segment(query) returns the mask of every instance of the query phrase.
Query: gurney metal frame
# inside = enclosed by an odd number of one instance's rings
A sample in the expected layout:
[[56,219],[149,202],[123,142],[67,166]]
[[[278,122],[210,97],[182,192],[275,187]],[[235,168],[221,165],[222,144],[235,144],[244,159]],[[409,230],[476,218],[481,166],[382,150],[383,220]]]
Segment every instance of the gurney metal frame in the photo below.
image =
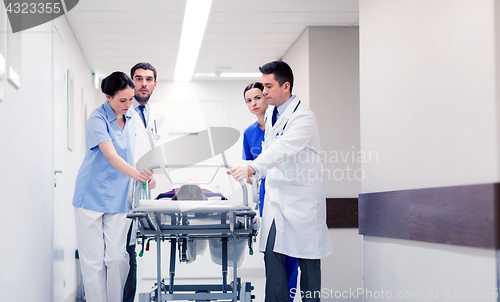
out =
[[[132,199],[132,211],[126,216],[139,221],[138,236],[144,249],[144,243],[149,240],[154,240],[157,244],[157,281],[151,293],[139,293],[139,302],[182,300],[189,300],[204,301],[217,300],[250,302],[253,297],[251,293],[252,287],[250,282],[246,282],[243,287],[237,275],[237,263],[238,257],[237,240],[247,240],[251,255],[253,253],[252,246],[258,231],[253,227],[253,219],[256,214],[248,205],[248,194],[245,182],[239,181],[243,191],[243,204],[228,202],[208,205],[206,201],[178,201],[183,204],[188,203],[188,209],[181,209],[175,206],[144,204],[147,200],[141,199],[145,197],[149,199],[149,192],[142,183],[136,183],[133,188]],[[180,285],[174,285],[175,274],[176,248],[178,248],[181,262],[185,260],[187,243],[190,240],[209,239],[220,238],[222,242],[222,284]],[[170,258],[169,281],[168,287],[161,278],[161,243],[166,240],[170,241]],[[210,214],[220,220],[220,224],[188,225],[188,218],[196,214]],[[231,237],[233,248],[233,280],[229,285],[227,282],[228,266],[228,241]],[[213,181],[220,168],[231,168],[223,164],[197,164],[196,167],[212,167],[217,168],[213,178],[209,182]],[[162,169],[173,184],[166,169],[188,167],[184,165],[166,165],[153,167],[149,169]],[[170,225],[162,223],[162,214],[169,215],[171,220]]]

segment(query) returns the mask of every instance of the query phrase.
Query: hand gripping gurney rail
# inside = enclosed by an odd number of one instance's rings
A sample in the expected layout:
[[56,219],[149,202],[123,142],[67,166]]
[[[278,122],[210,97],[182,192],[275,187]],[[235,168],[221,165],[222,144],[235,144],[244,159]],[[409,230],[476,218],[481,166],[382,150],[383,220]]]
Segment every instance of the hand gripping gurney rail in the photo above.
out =
[[[138,239],[141,243],[143,248],[146,241],[154,240],[157,244],[157,282],[151,293],[139,293],[139,302],[182,300],[208,301],[212,300],[237,301],[251,302],[252,297],[251,292],[253,288],[249,281],[243,286],[237,275],[237,267],[241,260],[241,243],[248,244],[249,252],[253,254],[252,245],[257,234],[256,212],[248,205],[248,195],[245,183],[240,181],[243,192],[243,201],[217,200],[151,200],[145,184],[134,182],[130,201],[132,210],[126,217],[138,220]],[[220,241],[221,255],[220,263],[222,267],[222,284],[174,285],[176,250],[179,250],[179,260],[184,263],[189,257],[189,248],[197,247],[191,243],[198,241],[205,241],[208,239],[211,243]],[[161,241],[170,241],[170,264],[168,285],[161,279]],[[194,166],[176,165],[151,166],[150,169],[162,169],[171,183],[175,184],[170,178],[166,168],[190,168]],[[230,168],[226,165],[218,164],[198,164],[193,167],[213,167],[217,169],[212,178],[208,183],[212,182],[220,168]],[[233,280],[229,285],[227,279],[228,269],[228,264],[233,267]]]

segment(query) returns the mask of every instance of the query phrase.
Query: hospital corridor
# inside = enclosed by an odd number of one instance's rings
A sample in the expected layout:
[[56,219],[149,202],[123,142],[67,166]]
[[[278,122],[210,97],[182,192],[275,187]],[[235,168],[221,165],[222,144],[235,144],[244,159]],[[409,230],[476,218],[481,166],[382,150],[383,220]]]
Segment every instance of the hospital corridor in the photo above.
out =
[[5,0],[0,7],[0,190],[2,245],[0,252],[0,302],[35,301],[51,302],[256,301],[280,302],[319,301],[436,301],[499,302],[500,272],[500,0]]

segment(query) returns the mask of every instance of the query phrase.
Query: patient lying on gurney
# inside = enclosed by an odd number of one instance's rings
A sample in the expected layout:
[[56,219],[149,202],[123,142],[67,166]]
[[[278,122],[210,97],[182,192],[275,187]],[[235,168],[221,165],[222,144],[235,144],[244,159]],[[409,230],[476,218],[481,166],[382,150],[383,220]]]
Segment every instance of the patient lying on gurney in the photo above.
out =
[[161,199],[184,200],[204,200],[213,199],[228,200],[220,193],[215,193],[211,191],[206,189],[202,189],[197,183],[191,180],[187,180],[180,188],[171,189],[173,190],[163,193],[159,194],[156,198],[157,200]]
[[[211,200],[215,199],[222,200],[228,200],[220,193],[215,193],[209,190],[203,189],[195,182],[188,180],[180,188],[171,190],[171,191],[159,194],[156,198],[158,200],[162,199],[181,200]],[[189,263],[195,260],[197,255],[203,255],[206,249],[207,243],[207,239],[197,239],[195,240],[188,241],[186,255],[186,262]],[[221,265],[222,263],[222,241],[221,237],[216,239],[208,239],[211,258],[214,263]],[[237,266],[240,267],[244,258],[244,254],[247,242],[246,240],[237,240]],[[233,262],[232,258],[233,252],[233,247],[232,238],[228,238],[228,266],[233,266]],[[199,218],[199,216],[195,214],[194,218]],[[201,214],[200,216],[205,216],[205,214]]]

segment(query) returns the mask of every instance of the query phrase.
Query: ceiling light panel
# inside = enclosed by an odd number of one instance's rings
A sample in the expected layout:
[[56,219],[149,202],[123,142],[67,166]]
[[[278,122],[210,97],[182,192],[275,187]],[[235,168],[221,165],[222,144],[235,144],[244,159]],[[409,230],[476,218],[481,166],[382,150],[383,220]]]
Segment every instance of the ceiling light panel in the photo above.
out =
[[211,7],[212,0],[187,0],[184,18],[179,49],[174,76],[174,81],[190,81],[192,77],[205,31]]

